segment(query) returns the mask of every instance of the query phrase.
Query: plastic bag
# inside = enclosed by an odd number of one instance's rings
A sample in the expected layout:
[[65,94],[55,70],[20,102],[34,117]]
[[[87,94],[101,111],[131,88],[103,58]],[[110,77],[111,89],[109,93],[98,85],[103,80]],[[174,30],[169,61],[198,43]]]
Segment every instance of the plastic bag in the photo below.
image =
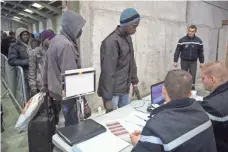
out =
[[44,101],[44,99],[45,93],[39,93],[37,94],[30,99],[26,104],[18,119],[16,124],[15,127],[18,131],[26,131],[29,123],[34,117],[37,113],[41,105]]

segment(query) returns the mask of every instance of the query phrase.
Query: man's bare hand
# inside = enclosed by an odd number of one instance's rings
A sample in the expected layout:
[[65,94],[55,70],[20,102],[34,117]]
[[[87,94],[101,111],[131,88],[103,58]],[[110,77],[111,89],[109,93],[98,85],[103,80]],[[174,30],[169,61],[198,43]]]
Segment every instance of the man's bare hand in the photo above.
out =
[[104,105],[105,104],[106,113],[110,112],[114,109],[113,108],[112,100],[107,100],[109,101],[105,101]]
[[174,62],[173,65],[175,67],[177,67],[177,62]]
[[134,132],[130,134],[131,141],[134,146],[138,143],[141,137],[141,132],[136,130],[135,132],[134,130]]

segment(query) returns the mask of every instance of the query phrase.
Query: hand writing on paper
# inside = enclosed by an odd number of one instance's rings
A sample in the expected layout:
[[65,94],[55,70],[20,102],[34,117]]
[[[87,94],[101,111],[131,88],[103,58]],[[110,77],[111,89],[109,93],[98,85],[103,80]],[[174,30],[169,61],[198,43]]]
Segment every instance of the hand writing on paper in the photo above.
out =
[[141,132],[137,130],[135,131],[134,132],[130,134],[131,141],[134,146],[137,144],[141,137]]

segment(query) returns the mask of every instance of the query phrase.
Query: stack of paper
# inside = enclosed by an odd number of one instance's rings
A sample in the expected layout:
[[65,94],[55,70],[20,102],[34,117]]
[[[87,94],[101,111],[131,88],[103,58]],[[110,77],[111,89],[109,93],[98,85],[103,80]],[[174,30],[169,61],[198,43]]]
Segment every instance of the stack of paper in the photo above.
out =
[[130,146],[130,144],[113,135],[113,134],[108,131],[106,132],[101,134],[93,138],[79,144],[73,147],[73,152],[118,152]]

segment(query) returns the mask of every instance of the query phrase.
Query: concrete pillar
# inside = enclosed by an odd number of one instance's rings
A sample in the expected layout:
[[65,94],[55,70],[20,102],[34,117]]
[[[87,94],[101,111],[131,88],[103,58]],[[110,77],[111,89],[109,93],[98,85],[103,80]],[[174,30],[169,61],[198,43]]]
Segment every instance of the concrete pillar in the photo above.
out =
[[39,22],[37,22],[36,24],[35,22],[36,32],[39,32]]
[[47,24],[46,19],[43,23],[42,21],[43,30],[47,30]]
[[13,31],[12,26],[12,21],[9,21],[9,27],[10,31]]
[[55,33],[57,33],[57,30],[56,32],[57,28],[56,23],[57,25],[56,20],[57,19],[53,18],[51,20],[52,24],[52,28]]
[[63,7],[63,11],[67,10],[65,9],[76,11],[74,12],[79,12],[79,1],[64,0],[62,2]]
[[31,34],[33,31],[33,25],[31,24],[29,24],[28,29],[28,30]]

